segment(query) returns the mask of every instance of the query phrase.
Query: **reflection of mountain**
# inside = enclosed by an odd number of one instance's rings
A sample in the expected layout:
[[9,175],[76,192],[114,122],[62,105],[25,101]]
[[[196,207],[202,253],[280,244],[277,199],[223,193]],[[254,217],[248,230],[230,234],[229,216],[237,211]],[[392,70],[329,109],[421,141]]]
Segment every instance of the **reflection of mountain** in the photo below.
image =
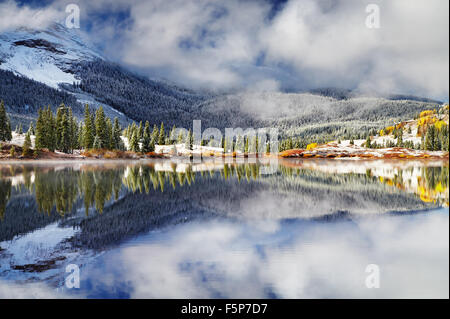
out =
[[[94,165],[53,167],[39,166],[3,166],[0,187],[0,210],[3,216],[0,226],[1,240],[5,240],[44,226],[64,217],[63,225],[78,226],[80,230],[71,241],[77,246],[101,248],[146,231],[166,225],[212,216],[253,219],[317,218],[338,213],[348,215],[405,211],[434,207],[443,202],[436,195],[432,201],[426,200],[437,190],[448,190],[448,167],[415,167],[421,172],[419,184],[426,194],[409,191],[412,186],[407,170],[396,171],[393,178],[386,173],[384,179],[377,175],[380,171],[366,170],[364,174],[347,173],[343,174],[329,173],[295,166],[281,165],[272,174],[266,175],[267,167],[259,164],[220,164],[208,165],[204,163],[192,165],[148,162],[144,164],[115,164],[110,167]],[[392,174],[392,168],[386,168],[386,172]]]

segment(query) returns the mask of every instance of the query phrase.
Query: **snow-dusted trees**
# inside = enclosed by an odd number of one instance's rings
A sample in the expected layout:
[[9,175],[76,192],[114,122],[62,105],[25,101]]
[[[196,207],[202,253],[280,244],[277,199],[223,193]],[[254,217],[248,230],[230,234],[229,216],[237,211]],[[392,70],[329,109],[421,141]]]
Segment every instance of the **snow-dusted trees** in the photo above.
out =
[[9,118],[7,115],[3,100],[0,103],[0,141],[8,141],[12,138],[10,122]]

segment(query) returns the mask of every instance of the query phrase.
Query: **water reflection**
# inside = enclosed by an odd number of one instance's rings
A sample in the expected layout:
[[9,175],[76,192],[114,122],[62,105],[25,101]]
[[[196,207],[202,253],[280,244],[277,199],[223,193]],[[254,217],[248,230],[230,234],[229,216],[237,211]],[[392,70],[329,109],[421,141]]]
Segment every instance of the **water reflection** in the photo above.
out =
[[448,192],[449,172],[447,163],[415,163],[406,167],[402,163],[352,162],[336,161],[332,164],[328,161],[283,161],[277,168],[270,167],[271,174],[267,174],[268,165],[260,163],[217,163],[213,162],[196,164],[169,162],[162,162],[100,165],[83,165],[54,167],[37,165],[0,165],[0,215],[2,219],[13,188],[19,193],[25,191],[34,195],[40,212],[50,214],[54,211],[62,216],[72,211],[74,205],[79,198],[83,199],[85,214],[89,216],[89,209],[94,208],[98,213],[102,213],[106,203],[112,199],[118,199],[120,191],[124,188],[132,192],[147,193],[151,190],[163,192],[167,186],[174,188],[194,185],[196,179],[217,178],[226,181],[230,179],[247,182],[256,181],[278,187],[289,186],[306,181],[312,187],[320,184],[331,189],[338,187],[345,188],[354,185],[369,185],[394,187],[403,192],[416,194],[424,202],[447,206],[449,202]]
[[[118,249],[107,253],[84,271],[88,275],[82,282],[88,297],[100,298],[117,296],[136,298],[421,298],[448,298],[448,213],[436,211],[432,214],[360,219],[335,223],[319,223],[306,220],[284,221],[273,221],[262,224],[254,223],[240,223],[224,220],[201,221],[180,225],[127,242]],[[380,289],[369,289],[365,286],[366,266],[375,262],[381,269]]]
[[[88,296],[103,296],[109,290],[110,296],[159,297],[189,297],[234,296],[233,291],[239,290],[243,297],[290,297],[321,296],[304,287],[311,285],[325,288],[323,274],[310,274],[306,269],[317,267],[314,258],[323,258],[334,264],[340,257],[325,252],[338,250],[332,238],[338,234],[354,240],[352,245],[345,241],[342,245],[355,252],[355,256],[340,252],[350,263],[342,269],[355,267],[354,260],[369,260],[375,240],[368,246],[366,240],[380,226],[382,231],[389,230],[390,245],[403,250],[394,240],[392,220],[365,219],[360,216],[402,216],[407,220],[414,217],[411,227],[416,226],[419,219],[408,213],[425,212],[448,205],[449,170],[447,162],[409,161],[283,160],[277,164],[261,161],[256,163],[208,161],[197,163],[151,160],[128,162],[73,162],[0,164],[0,291],[3,279],[25,282],[44,281],[50,285],[61,286],[64,266],[70,263],[92,264],[90,274],[106,272],[111,276],[120,271],[139,276],[139,271],[128,262],[142,256],[155,256],[142,265],[142,269],[154,269],[146,277],[155,293],[145,290],[138,294],[139,285],[130,278],[124,278],[133,283],[132,289],[117,289],[126,283],[113,281],[112,285],[101,281],[94,285],[104,285],[103,294],[90,288]],[[436,222],[422,223],[418,236],[429,237],[429,233],[448,238],[448,209],[442,209],[447,214],[438,221],[447,228],[430,229]],[[318,276],[313,283],[306,280],[298,287],[285,286],[278,272],[301,276]],[[319,245],[321,236],[309,237],[298,234],[316,231],[331,234],[327,241]],[[173,287],[157,284],[165,273],[173,282]],[[247,292],[237,287],[240,281],[256,286]],[[188,260],[179,259],[182,250],[191,251],[194,257]],[[203,255],[194,256],[202,242],[215,243],[211,246],[205,245]],[[209,259],[215,251],[230,262]],[[380,260],[387,250],[387,242],[376,254]],[[192,283],[194,291],[187,291],[176,287]],[[197,282],[199,278],[216,287],[205,288]],[[96,275],[90,275],[84,284],[92,285]],[[308,256],[300,266],[294,261],[301,256]],[[316,255],[306,248],[316,242]],[[252,268],[266,273],[254,278]],[[406,248],[412,250],[420,244],[415,240]],[[107,269],[111,263],[117,264],[119,268]],[[100,257],[105,251],[109,252],[103,261]],[[366,244],[367,253],[358,249]],[[394,229],[406,236],[399,226]],[[273,255],[275,259],[269,262],[265,259]],[[435,248],[442,254],[442,245]],[[155,244],[154,239],[161,241],[161,245]],[[448,269],[448,245],[446,257]],[[247,264],[251,267],[239,270]]]

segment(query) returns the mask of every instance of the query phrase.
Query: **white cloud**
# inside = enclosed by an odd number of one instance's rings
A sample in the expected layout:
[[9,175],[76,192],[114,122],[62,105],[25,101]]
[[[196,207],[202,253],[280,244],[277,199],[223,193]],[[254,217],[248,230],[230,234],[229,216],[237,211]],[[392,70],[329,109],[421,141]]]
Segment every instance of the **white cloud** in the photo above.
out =
[[[273,90],[279,88],[308,88],[332,86],[393,93],[410,93],[448,99],[449,77],[449,4],[447,0],[348,1],[330,0],[289,0],[272,19],[267,19],[271,8],[269,1],[246,1],[232,0],[224,2],[214,0],[132,1],[83,1],[79,2],[82,16],[81,23],[88,21],[92,26],[91,35],[105,47],[105,53],[126,64],[154,76],[161,76],[186,85],[214,88],[243,88]],[[0,5],[3,18],[0,22],[0,30],[21,25],[33,26],[45,24],[62,12],[67,1],[59,0],[42,10],[19,7],[11,0]],[[368,29],[365,24],[366,16],[366,5],[373,2],[380,5],[381,29]],[[121,20],[109,13],[127,12],[125,20]],[[105,13],[100,19],[98,13]]]
[[335,5],[327,11],[322,4],[331,2],[306,0],[291,0],[268,28],[262,32],[262,41],[267,49],[269,61],[275,63],[281,60],[294,65],[298,72],[310,75],[313,83],[319,86],[324,84],[345,85],[355,85],[360,88],[391,92],[414,92],[436,96],[448,96],[449,77],[448,68],[449,47],[448,42],[448,1],[379,1],[381,25],[381,29],[370,29],[365,26],[366,13],[365,9],[366,3],[359,1],[332,1]]
[[27,6],[19,7],[14,1],[10,0],[0,4],[0,11],[1,15],[0,24],[0,32],[13,30],[19,27],[38,28],[44,28],[51,23],[60,20],[62,13],[57,8],[52,6],[42,9],[33,9]]
[[238,74],[232,70],[233,64],[244,63],[251,64],[258,54],[258,44],[256,36],[269,7],[253,2],[230,1],[222,3],[208,0],[186,2],[187,1],[157,1],[136,3],[131,9],[132,27],[126,32],[124,45],[126,49],[123,53],[123,61],[132,65],[144,67],[168,67],[174,69],[181,79],[187,79],[206,85],[230,86],[239,83],[240,78]]
[[[104,273],[108,273],[110,269],[94,271],[90,276],[103,284],[101,290],[125,281],[130,287],[131,298],[208,298],[218,296],[240,298],[264,298],[269,290],[280,298],[448,298],[448,214],[444,210],[440,212],[414,216],[378,216],[370,218],[355,219],[351,222],[323,223],[307,222],[285,223],[281,224],[277,221],[261,219],[257,222],[207,221],[184,224],[148,237],[149,241],[142,240],[126,245],[107,260],[112,269],[117,265],[121,275],[111,281],[104,278]],[[366,265],[374,263],[380,267],[380,289],[369,289],[365,287]],[[259,207],[254,207],[255,213],[266,210]]]

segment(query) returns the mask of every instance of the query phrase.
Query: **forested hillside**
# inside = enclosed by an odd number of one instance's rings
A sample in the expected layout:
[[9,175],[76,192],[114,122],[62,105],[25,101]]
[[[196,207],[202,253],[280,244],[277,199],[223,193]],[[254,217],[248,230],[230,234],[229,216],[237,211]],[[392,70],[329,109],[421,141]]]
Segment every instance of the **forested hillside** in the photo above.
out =
[[153,120],[156,124],[163,121],[172,125],[177,125],[184,124],[192,120],[192,113],[195,114],[195,105],[209,97],[199,93],[162,82],[153,81],[130,72],[119,66],[111,63],[100,60],[94,61],[82,62],[74,66],[74,71],[77,77],[81,79],[80,83],[73,86],[72,90],[76,91],[80,90],[93,96],[99,101],[107,104],[131,118],[138,121],[143,120]]
[[65,91],[52,88],[44,84],[27,78],[22,76],[15,75],[13,72],[0,69],[0,99],[4,101],[8,112],[22,114],[36,113],[40,107],[49,106],[54,110],[62,103],[66,104],[71,106],[73,111],[81,114],[83,110],[82,106],[73,95]]

